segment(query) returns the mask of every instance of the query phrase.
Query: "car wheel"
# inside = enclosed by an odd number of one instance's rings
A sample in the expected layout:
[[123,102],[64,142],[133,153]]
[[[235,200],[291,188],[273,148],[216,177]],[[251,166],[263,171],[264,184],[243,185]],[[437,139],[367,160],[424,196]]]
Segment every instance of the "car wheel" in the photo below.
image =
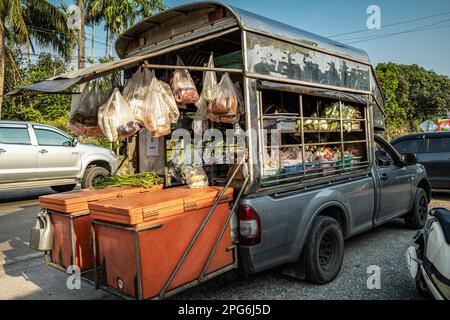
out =
[[423,189],[419,188],[416,193],[413,209],[404,219],[406,226],[414,230],[418,230],[422,229],[425,225],[428,217],[428,201],[426,193]]
[[68,192],[73,190],[76,186],[76,184],[70,184],[72,185],[67,185],[51,186],[51,189],[57,192]]
[[416,287],[418,292],[421,297],[427,299],[431,299],[432,297],[430,292],[423,278],[422,272],[420,271],[419,271],[416,278]]
[[342,265],[344,253],[344,239],[341,227],[335,219],[324,216],[320,216],[314,219],[313,224],[307,238],[305,246],[305,262],[306,280],[313,283],[320,284],[325,284],[334,280],[340,271]]
[[81,185],[83,189],[87,189],[90,188],[97,183],[102,182],[109,173],[110,172],[106,169],[102,167],[91,167],[86,170],[86,171],[83,177]]

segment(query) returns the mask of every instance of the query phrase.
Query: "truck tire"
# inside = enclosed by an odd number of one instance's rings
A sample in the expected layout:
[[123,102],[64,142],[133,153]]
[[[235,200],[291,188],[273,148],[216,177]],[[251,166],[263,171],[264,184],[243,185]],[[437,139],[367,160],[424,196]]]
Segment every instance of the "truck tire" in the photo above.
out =
[[414,230],[418,230],[423,229],[426,223],[428,216],[428,201],[427,196],[425,190],[418,188],[415,196],[414,203],[412,211],[405,216],[404,219],[406,226]]
[[335,279],[340,271],[342,265],[344,253],[344,239],[342,229],[339,223],[333,218],[325,216],[319,216],[314,219],[310,232],[307,237],[304,250],[305,254],[305,262],[306,280],[309,282],[322,285],[330,282]]
[[70,184],[72,185],[67,185],[51,186],[51,189],[59,193],[62,192],[68,192],[73,190],[76,186],[76,184]]
[[83,189],[87,189],[91,187],[96,183],[101,181],[105,176],[109,175],[109,171],[102,167],[98,167],[95,166],[87,168],[82,180],[81,185]]

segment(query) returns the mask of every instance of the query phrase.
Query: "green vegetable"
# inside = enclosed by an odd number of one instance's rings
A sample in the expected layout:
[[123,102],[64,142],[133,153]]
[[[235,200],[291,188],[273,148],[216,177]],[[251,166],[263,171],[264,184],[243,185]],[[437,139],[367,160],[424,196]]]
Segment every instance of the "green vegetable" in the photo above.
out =
[[108,187],[139,187],[149,189],[153,187],[162,183],[162,179],[155,173],[144,173],[128,176],[118,176],[120,175],[110,176],[106,177],[104,180],[98,183],[93,186],[94,189],[102,189]]

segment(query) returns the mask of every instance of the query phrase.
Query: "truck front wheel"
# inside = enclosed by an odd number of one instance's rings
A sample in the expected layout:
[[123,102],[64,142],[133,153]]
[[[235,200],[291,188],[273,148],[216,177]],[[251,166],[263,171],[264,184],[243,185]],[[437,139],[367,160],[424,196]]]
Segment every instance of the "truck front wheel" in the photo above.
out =
[[414,230],[418,230],[422,229],[425,225],[428,217],[428,201],[426,193],[422,188],[418,188],[415,196],[414,203],[412,211],[405,216],[404,219],[406,226]]
[[317,216],[314,220],[306,241],[304,249],[305,255],[306,279],[307,281],[318,284],[325,284],[334,280],[340,271],[342,265],[344,253],[344,239],[342,229],[340,225],[335,219],[325,216]]
[[83,189],[87,189],[92,187],[95,184],[102,181],[109,174],[108,170],[102,167],[94,167],[96,166],[87,168],[85,173],[83,177],[81,185]]

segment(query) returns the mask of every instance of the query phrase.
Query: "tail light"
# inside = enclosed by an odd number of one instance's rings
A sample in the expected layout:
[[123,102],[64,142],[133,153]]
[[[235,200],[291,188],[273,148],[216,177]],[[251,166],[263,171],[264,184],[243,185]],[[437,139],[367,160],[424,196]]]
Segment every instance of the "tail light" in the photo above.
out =
[[253,208],[247,205],[243,205],[238,208],[239,232],[239,244],[246,246],[252,246],[257,245],[261,243],[261,225],[259,217],[256,212]]

